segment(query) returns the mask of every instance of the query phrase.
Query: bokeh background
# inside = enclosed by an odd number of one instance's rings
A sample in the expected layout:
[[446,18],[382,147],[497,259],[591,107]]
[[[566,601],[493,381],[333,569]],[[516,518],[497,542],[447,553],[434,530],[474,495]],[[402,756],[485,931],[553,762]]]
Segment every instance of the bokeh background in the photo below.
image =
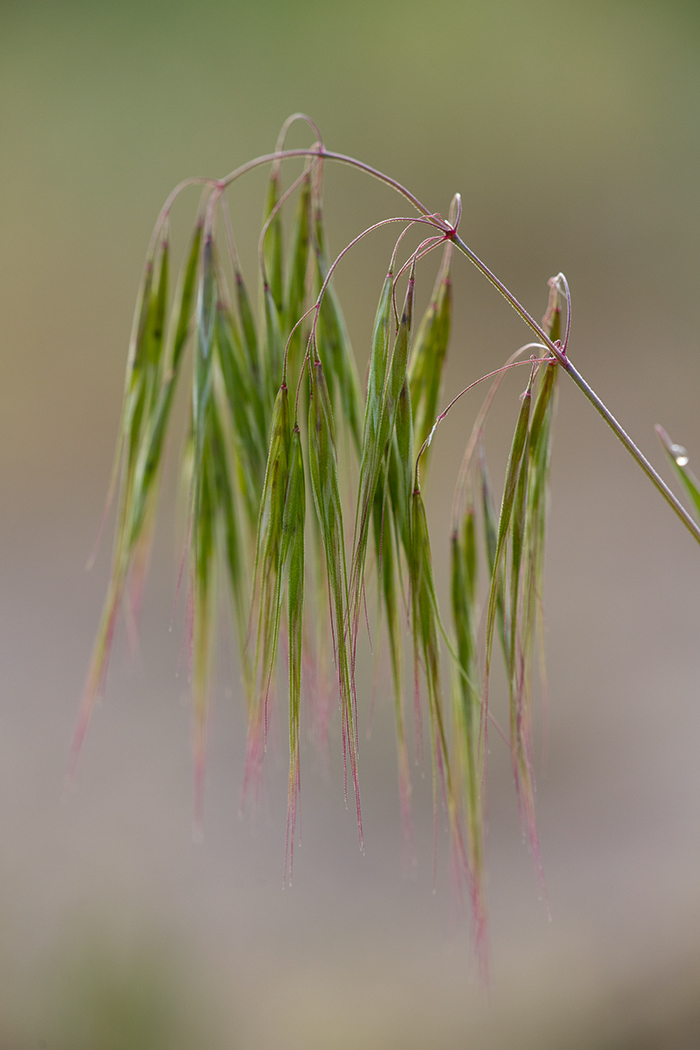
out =
[[[286,115],[304,109],[320,124],[329,148],[356,155],[398,178],[443,213],[455,189],[464,195],[462,235],[537,316],[545,310],[547,277],[563,269],[573,287],[572,359],[658,465],[666,470],[652,427],[658,421],[700,461],[698,302],[700,255],[700,8],[694,0],[325,0],[148,0],[0,1],[0,530],[0,1045],[15,1048],[213,1048],[492,1047],[690,1048],[700,1046],[700,559],[697,547],[575,388],[562,381],[554,459],[546,592],[550,678],[547,755],[537,762],[540,832],[552,923],[520,833],[507,753],[494,739],[488,788],[492,984],[486,996],[476,978],[467,920],[456,905],[441,837],[434,893],[430,777],[415,776],[416,870],[402,848],[390,706],[379,698],[361,767],[367,850],[360,856],[352,814],[344,809],[337,747],[325,772],[307,743],[303,752],[303,838],[292,890],[282,891],[286,792],[284,723],[268,756],[267,790],[254,819],[238,817],[245,730],[235,672],[222,665],[211,724],[204,842],[193,844],[190,721],[185,675],[177,677],[180,619],[169,633],[178,559],[170,509],[159,526],[138,659],[118,639],[104,700],[93,721],[76,786],[63,798],[65,765],[108,572],[109,539],[90,575],[83,571],[99,522],[111,464],[134,297],[151,226],[171,186],[191,173],[220,175],[270,148]],[[516,317],[467,264],[456,261],[456,325],[445,386],[446,394],[499,364],[526,336]],[[328,171],[327,206],[332,248],[397,205],[389,192],[352,172]],[[338,277],[359,359],[363,361],[388,245],[379,241],[352,259]],[[446,510],[476,398],[445,423],[429,484],[437,570],[444,573]],[[264,183],[261,175],[230,199],[250,276]],[[504,459],[521,380],[508,381],[488,435],[493,457]]]

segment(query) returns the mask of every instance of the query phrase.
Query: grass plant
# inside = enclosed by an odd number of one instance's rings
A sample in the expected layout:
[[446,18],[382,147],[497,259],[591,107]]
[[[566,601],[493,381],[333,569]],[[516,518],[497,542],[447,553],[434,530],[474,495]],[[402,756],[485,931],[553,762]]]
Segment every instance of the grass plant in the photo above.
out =
[[[356,687],[357,644],[366,627],[375,638],[386,636],[393,684],[401,810],[406,840],[411,843],[409,731],[405,711],[404,646],[412,647],[414,732],[419,762],[426,731],[431,759],[436,834],[441,804],[446,812],[456,873],[469,884],[476,944],[484,950],[487,926],[484,881],[484,770],[488,732],[497,731],[509,745],[522,824],[541,873],[534,805],[532,709],[535,673],[545,685],[542,607],[549,477],[558,373],[565,372],[594,406],[697,540],[700,529],[576,369],[568,356],[572,302],[563,274],[550,279],[548,310],[539,324],[459,236],[460,197],[454,198],[447,219],[429,210],[401,184],[361,162],[328,150],[311,119],[296,113],[284,125],[275,152],[253,160],[222,179],[188,178],[171,193],[158,218],[147,254],[128,354],[121,423],[108,502],[117,499],[112,575],[93,654],[73,748],[72,765],[76,762],[96,698],[103,689],[118,614],[124,612],[130,631],[135,624],[153,532],[164,453],[179,374],[190,387],[189,429],[182,463],[188,489],[186,572],[189,644],[194,711],[197,815],[201,819],[209,693],[225,593],[232,602],[248,721],[244,799],[260,778],[281,650],[286,652],[290,764],[285,878],[291,879],[300,800],[300,742],[303,725],[316,705],[323,662],[332,654],[341,723],[345,792],[354,794],[360,846],[362,842],[358,745],[362,706]],[[467,444],[455,491],[451,525],[451,623],[439,608],[423,494],[439,424],[465,391],[458,393],[441,412],[442,374],[450,339],[454,252],[463,255],[498,289],[535,337],[498,368],[468,386],[492,379]],[[365,390],[360,381],[333,275],[338,264],[359,240],[391,224],[398,234],[378,300]],[[322,204],[324,164],[348,164],[396,189],[412,214],[392,216],[359,233],[334,261],[327,257]],[[263,164],[271,165],[258,252],[259,308],[256,314],[240,265],[227,200],[241,176]],[[499,502],[486,460],[485,423],[506,371],[525,370],[520,405],[513,404],[514,433]],[[203,196],[174,293],[168,224],[179,195],[197,185]],[[499,650],[505,665],[509,704],[508,730],[495,723],[489,704],[491,669]],[[442,255],[432,295],[422,319],[414,318],[414,292],[425,257],[437,250]],[[700,491],[683,451],[659,428],[660,437],[695,511],[700,513]],[[306,149],[285,149],[286,134],[294,120],[305,120],[316,140]],[[294,208],[291,240],[285,252],[282,212]],[[284,166],[295,159],[304,170],[284,189]],[[342,503],[355,477],[355,504]],[[397,310],[397,294],[405,284],[403,308]],[[452,694],[444,690],[448,663]],[[376,581],[376,611],[369,597]]]

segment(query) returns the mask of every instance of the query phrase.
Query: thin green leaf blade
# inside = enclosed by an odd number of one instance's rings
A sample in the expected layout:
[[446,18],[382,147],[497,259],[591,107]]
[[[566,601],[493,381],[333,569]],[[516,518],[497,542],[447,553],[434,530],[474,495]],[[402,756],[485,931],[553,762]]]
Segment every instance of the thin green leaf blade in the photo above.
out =
[[700,520],[700,483],[688,466],[689,460],[688,452],[684,447],[673,442],[661,425],[657,425],[655,430],[667,454],[675,473],[692,502],[696,515]]

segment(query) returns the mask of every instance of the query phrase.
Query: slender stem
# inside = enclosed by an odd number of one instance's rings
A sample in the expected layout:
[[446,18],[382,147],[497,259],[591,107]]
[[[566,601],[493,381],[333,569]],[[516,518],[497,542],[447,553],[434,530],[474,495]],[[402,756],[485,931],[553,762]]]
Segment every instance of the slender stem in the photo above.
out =
[[[431,444],[439,424],[444,420],[452,408],[461,397],[482,382],[493,377],[499,377],[509,369],[527,364],[533,367],[540,364],[553,363],[551,357],[539,358],[532,357],[528,360],[518,361],[510,361],[499,368],[479,378],[460,391],[437,417],[430,432],[424,441],[416,457],[415,464],[415,477],[414,492],[420,492],[419,475],[419,463],[422,456]],[[539,344],[527,344],[534,347]]]
[[642,470],[664,498],[698,543],[700,543],[700,528],[606,406],[581,375],[559,345],[551,340],[541,327],[505,286],[461,239],[456,232],[452,238],[457,246],[487,279],[503,296],[521,318],[554,355],[559,363],[603,418]]
[[[422,216],[430,217],[434,214],[416,197],[399,182],[367,164],[352,157],[317,147],[288,150],[263,155],[250,161],[236,169],[219,181],[218,188],[222,190],[246,172],[264,164],[296,157],[303,157],[314,156],[347,164],[365,172],[380,181],[390,186],[407,199]],[[445,230],[452,229],[449,224],[444,223]]]
[[[429,225],[436,226],[436,222],[431,218],[415,218],[399,216],[379,221],[363,231],[347,244],[335,259],[329,268],[317,297],[315,306],[320,309],[321,301],[325,293],[334,271],[347,253],[363,238],[377,229],[392,223],[405,222],[409,224],[402,232],[397,242],[389,267],[389,273],[393,272],[398,245],[408,229],[416,223],[424,223]],[[311,333],[315,335],[318,313]]]

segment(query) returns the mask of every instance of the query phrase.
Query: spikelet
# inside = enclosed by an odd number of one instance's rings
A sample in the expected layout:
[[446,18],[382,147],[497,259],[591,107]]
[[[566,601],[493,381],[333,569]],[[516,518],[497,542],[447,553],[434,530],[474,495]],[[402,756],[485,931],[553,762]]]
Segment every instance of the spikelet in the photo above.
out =
[[364,590],[364,574],[372,508],[381,471],[394,432],[399,401],[406,385],[408,356],[410,349],[415,278],[413,266],[409,278],[405,301],[390,360],[388,356],[389,327],[391,312],[393,279],[390,271],[385,281],[376,317],[370,367],[354,533],[350,589],[351,627],[353,634],[353,652],[355,647]]
[[416,708],[420,705],[421,666],[425,677],[428,707],[432,764],[434,828],[437,837],[438,801],[441,790],[446,804],[452,851],[458,875],[466,861],[460,823],[458,799],[452,774],[448,742],[448,727],[443,706],[442,682],[439,645],[439,636],[442,632],[433,577],[431,548],[424,505],[419,487],[416,485],[411,497],[409,563],[414,661],[414,683]]
[[279,316],[284,314],[283,238],[281,210],[277,207],[280,197],[280,168],[278,164],[273,164],[268,185],[263,218],[263,226],[269,222],[263,245],[263,258],[266,277]]
[[455,774],[461,780],[465,812],[467,860],[470,878],[474,937],[480,955],[484,958],[487,926],[485,895],[482,788],[484,767],[484,737],[480,730],[481,700],[474,683],[478,682],[478,658],[476,641],[477,615],[477,543],[474,500],[469,497],[465,502],[460,519],[454,523],[451,538],[451,601],[458,665],[453,677],[453,723]]
[[259,513],[253,581],[253,601],[251,609],[251,625],[256,624],[256,639],[254,661],[254,696],[249,711],[248,736],[243,794],[244,798],[249,784],[259,775],[267,728],[268,703],[275,665],[277,649],[277,610],[279,599],[280,553],[283,531],[283,520],[289,469],[290,428],[288,391],[284,383],[278,391],[273,410],[267,462]]
[[280,557],[282,568],[287,570],[289,653],[289,744],[290,754],[286,854],[288,858],[288,872],[290,884],[293,872],[294,842],[300,794],[300,756],[299,752],[302,660],[304,620],[305,559],[304,552],[304,533],[306,506],[304,467],[299,426],[294,426],[289,459],[290,465],[283,519],[283,530]]
[[142,587],[154,521],[162,452],[184,349],[189,335],[194,290],[200,254],[201,227],[197,224],[173,310],[174,336],[166,341],[165,326],[168,298],[169,246],[165,232],[159,243],[160,253],[154,270],[154,258],[148,257],[141,285],[127,363],[123,406],[113,474],[107,505],[119,480],[119,503],[110,582],[96,638],[73,743],[69,772],[73,774],[95,702],[103,688],[118,616],[131,576],[132,610]]
[[307,171],[301,184],[289,252],[286,293],[282,327],[288,340],[287,355],[287,364],[290,384],[295,385],[299,373],[302,338],[301,325],[297,326],[304,312],[305,306],[309,259],[311,216],[311,188],[310,177]]
[[[446,356],[450,332],[452,289],[450,277],[451,242],[447,242],[444,249],[443,259],[429,304],[418,328],[412,349],[409,364],[409,380],[415,432],[416,447],[420,448],[427,439],[437,415],[443,368]],[[422,471],[426,472],[429,453],[427,448],[422,461]]]
[[238,482],[250,525],[255,530],[259,509],[267,455],[267,436],[261,421],[264,416],[264,408],[259,385],[246,365],[241,338],[233,316],[223,303],[217,304],[216,337],[218,358],[231,416],[233,435],[236,448],[238,469]]
[[406,843],[412,851],[412,833],[410,807],[411,786],[405,724],[403,689],[403,649],[399,599],[400,568],[398,564],[398,554],[389,505],[387,470],[385,466],[376,489],[373,511],[373,525],[377,573],[377,595],[379,624],[386,622],[393,690],[400,799],[403,828]]
[[[360,386],[357,368],[340,302],[331,281],[327,285],[320,305],[316,330],[316,340],[319,356],[323,366],[334,412],[342,417],[345,426],[348,430],[358,459],[361,455],[363,410]],[[325,239],[320,200],[316,200],[314,211],[314,243],[317,293],[328,277],[328,267],[325,252]]]
[[342,511],[338,479],[334,418],[322,366],[315,349],[312,345],[310,359],[310,398],[308,427],[309,465],[312,491],[325,554],[329,607],[341,708],[345,789],[345,797],[347,802],[347,766],[349,761],[355,794],[360,845],[363,846],[363,837],[357,764],[358,738],[356,700],[351,666],[350,639],[348,616],[348,591]]

